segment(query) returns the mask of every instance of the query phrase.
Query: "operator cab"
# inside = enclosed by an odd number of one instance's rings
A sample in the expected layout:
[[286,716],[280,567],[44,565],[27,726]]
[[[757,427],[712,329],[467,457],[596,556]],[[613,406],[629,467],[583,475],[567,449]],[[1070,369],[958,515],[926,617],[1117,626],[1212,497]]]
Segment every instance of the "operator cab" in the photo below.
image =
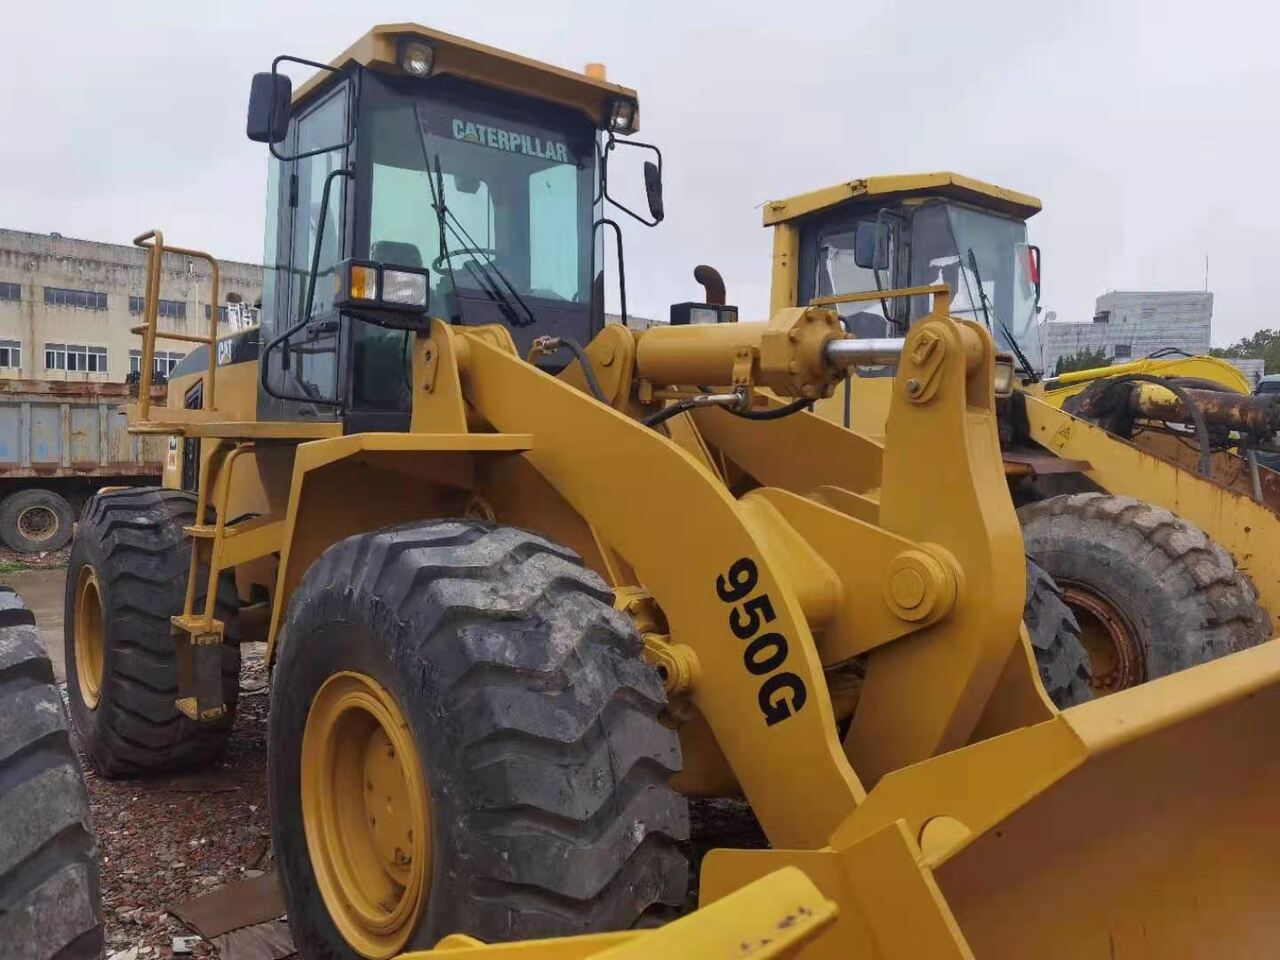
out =
[[[1041,209],[1037,199],[950,173],[860,179],[766,206],[765,225],[779,227],[777,256],[791,255],[796,265],[792,290],[779,290],[776,274],[773,309],[833,296],[945,284],[952,290],[951,314],[981,323],[993,334],[997,348],[1018,357],[1019,374],[1030,381],[1044,374],[1044,350],[1039,318],[1040,250],[1027,242],[1026,220]],[[922,295],[877,301],[834,304],[849,332],[859,337],[899,337],[930,310],[930,296]],[[862,375],[888,374],[892,370],[858,371]]]
[[[348,431],[408,428],[411,338],[437,318],[458,325],[504,324],[522,355],[542,336],[588,342],[604,325],[602,224],[604,203],[612,203],[649,226],[661,219],[661,173],[658,149],[615,139],[637,130],[638,108],[635,91],[418,26],[406,24],[376,27],[328,66],[284,56],[253,80],[248,123],[249,138],[270,146],[259,419],[342,419]],[[621,146],[640,146],[658,158],[643,171],[651,218],[634,214],[609,195],[608,155]],[[279,66],[293,62],[316,68],[317,74],[295,93]]]

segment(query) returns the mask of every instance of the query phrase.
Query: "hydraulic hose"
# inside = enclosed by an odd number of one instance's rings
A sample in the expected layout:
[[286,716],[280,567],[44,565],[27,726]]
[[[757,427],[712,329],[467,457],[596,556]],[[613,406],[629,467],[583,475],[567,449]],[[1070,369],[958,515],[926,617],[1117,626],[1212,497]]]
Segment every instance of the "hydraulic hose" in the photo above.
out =
[[760,411],[738,411],[730,408],[728,412],[740,418],[756,421],[769,421],[782,419],[804,409],[813,403],[809,399],[800,398],[782,406]]
[[563,348],[568,349],[579,363],[583,371],[589,390],[595,398],[602,403],[609,404],[594,371],[593,367],[582,346],[574,339],[567,337],[555,337],[545,339],[535,345],[531,352],[530,361],[537,354],[549,355]]

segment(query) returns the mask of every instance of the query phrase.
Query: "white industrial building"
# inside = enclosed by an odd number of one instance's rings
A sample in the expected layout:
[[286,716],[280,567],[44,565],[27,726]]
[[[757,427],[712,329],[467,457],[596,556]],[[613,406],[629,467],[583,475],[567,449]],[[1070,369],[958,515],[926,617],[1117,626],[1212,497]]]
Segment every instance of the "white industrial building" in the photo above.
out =
[[[129,329],[141,323],[148,252],[140,248],[0,228],[0,378],[102,382],[121,382],[141,364],[140,338]],[[163,264],[158,311],[159,328],[194,335],[208,335],[210,274],[206,262],[169,253]],[[221,330],[230,330],[242,310],[234,303],[228,309],[228,299],[251,305],[262,297],[262,268],[255,264],[220,261],[221,282],[218,307]],[[189,342],[159,340],[154,360],[156,374],[166,374],[190,348]]]
[[[1110,291],[1098,297],[1093,319],[1085,322],[1051,321],[1045,325],[1045,358],[1047,371],[1052,373],[1059,359],[1084,352],[1102,350],[1109,363],[1118,364],[1164,352],[1197,355],[1207,354],[1210,350],[1213,303],[1213,293],[1206,291]],[[1263,374],[1263,360],[1231,360],[1253,381]]]

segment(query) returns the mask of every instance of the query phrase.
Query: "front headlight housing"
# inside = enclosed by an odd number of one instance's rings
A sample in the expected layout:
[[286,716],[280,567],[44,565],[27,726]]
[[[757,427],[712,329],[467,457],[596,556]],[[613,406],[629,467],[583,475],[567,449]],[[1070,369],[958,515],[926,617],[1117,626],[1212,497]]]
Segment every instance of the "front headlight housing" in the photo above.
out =
[[994,364],[994,392],[997,397],[1006,397],[1012,395],[1014,383],[1014,360],[1009,354],[996,354]]
[[738,321],[738,310],[737,306],[694,302],[686,302],[670,305],[669,323],[674,326],[687,325],[712,325],[720,323],[732,323]]
[[401,68],[407,75],[423,78],[430,76],[434,66],[435,48],[430,44],[418,39],[408,39],[400,41],[398,61]]
[[426,310],[428,294],[426,271],[410,270],[392,267],[384,267],[382,271],[382,300],[389,305],[396,305]]
[[339,263],[335,271],[335,285],[334,306],[376,323],[399,328],[424,328],[429,325],[428,313],[430,293],[429,272],[421,268],[350,259]]
[[625,98],[614,99],[611,106],[609,128],[614,133],[626,135],[632,133],[636,129],[637,109],[636,101]]

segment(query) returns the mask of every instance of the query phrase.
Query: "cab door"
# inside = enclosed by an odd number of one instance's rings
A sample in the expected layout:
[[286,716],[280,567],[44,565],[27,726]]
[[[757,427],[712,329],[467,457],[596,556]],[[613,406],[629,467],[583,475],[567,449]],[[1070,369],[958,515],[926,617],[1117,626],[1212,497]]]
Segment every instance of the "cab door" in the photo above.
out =
[[[285,162],[272,159],[273,182],[268,188],[269,204],[278,204],[278,211],[268,209],[268,253],[274,258],[264,290],[264,308],[270,299],[273,309],[263,312],[263,344],[306,317],[308,323],[266,357],[270,390],[260,398],[259,416],[265,419],[334,419],[342,393],[339,374],[343,332],[333,305],[335,267],[344,257],[348,245],[346,201],[349,178],[334,173],[347,167],[348,148],[342,145],[350,138],[351,82],[346,80],[305,109],[293,120],[283,154],[300,158]],[[309,313],[307,300],[313,258],[318,263]]]

